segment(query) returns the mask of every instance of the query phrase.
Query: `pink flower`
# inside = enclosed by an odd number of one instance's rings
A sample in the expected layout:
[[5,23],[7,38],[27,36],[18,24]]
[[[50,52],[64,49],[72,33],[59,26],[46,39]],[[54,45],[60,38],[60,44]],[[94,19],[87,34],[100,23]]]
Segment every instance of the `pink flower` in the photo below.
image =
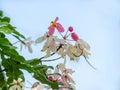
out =
[[50,76],[47,78],[51,81],[55,81],[54,80],[52,76]]
[[65,89],[61,87],[60,90],[64,90]]
[[59,23],[57,23],[57,22],[59,18],[57,16],[54,21],[52,21],[50,26],[47,28],[49,29],[48,34],[52,36],[54,34],[55,28],[59,31],[57,32],[64,32],[64,30],[63,26]]
[[68,29],[71,33],[73,31],[73,27],[71,26],[70,25]]
[[63,82],[63,80],[61,79],[57,79],[57,82]]
[[73,40],[77,41],[79,39],[78,35],[74,32],[70,34],[72,35],[71,36]]

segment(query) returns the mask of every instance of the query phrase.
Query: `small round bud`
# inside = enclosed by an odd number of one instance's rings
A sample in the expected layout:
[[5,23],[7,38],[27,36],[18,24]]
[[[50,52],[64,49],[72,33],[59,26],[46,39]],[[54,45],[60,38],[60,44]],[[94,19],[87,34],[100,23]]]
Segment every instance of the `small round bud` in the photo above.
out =
[[71,33],[73,31],[73,27],[71,26],[70,25],[68,29]]

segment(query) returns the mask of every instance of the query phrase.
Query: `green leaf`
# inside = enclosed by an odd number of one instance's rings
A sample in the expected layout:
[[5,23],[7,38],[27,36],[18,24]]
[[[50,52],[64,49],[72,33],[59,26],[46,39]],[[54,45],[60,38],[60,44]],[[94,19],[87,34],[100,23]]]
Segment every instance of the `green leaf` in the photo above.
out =
[[6,59],[2,54],[2,64],[5,69],[6,75],[8,78],[8,82],[12,83],[11,82],[14,80],[12,79],[16,79],[20,76],[19,75],[23,74],[19,69],[17,66],[17,63],[16,62],[12,62],[14,61],[10,58]]
[[8,39],[4,38],[0,38],[0,45],[9,45],[9,43]]
[[12,30],[7,26],[2,26],[1,28],[0,26],[0,31],[1,31],[6,34],[10,34],[14,31]]
[[9,17],[5,17],[1,20],[4,22],[8,22],[9,23],[10,22],[10,18]]
[[37,65],[32,67],[34,68],[32,69],[39,70],[45,70],[49,68],[45,65]]
[[[25,39],[25,36],[24,36],[14,29],[13,30],[14,35],[17,35],[22,38]],[[9,28],[13,28],[13,26],[9,25]]]
[[26,43],[22,40],[21,40],[19,36],[15,35],[12,34],[12,35],[24,44]]
[[8,59],[5,58],[4,55],[1,55],[2,60],[2,64],[7,71],[7,69],[11,70],[11,65]]
[[25,62],[25,60],[23,56],[19,55],[17,51],[13,49],[3,49],[2,51],[4,54],[5,55],[9,56],[13,61],[20,62]]
[[1,32],[0,33],[0,38],[5,38],[5,34]]
[[24,57],[22,56],[18,56],[20,55],[16,56],[15,56],[11,58],[15,61],[24,63],[25,61]]
[[13,68],[11,70],[7,71],[7,75],[8,79],[7,78],[7,83],[9,83],[9,84],[13,82],[14,78],[16,81],[22,74],[23,76],[23,72],[16,67],[12,66]]
[[4,37],[6,36],[2,33],[0,33],[0,48],[3,49],[7,49],[5,50],[12,49],[16,49],[16,47],[11,45],[11,44],[7,38]]
[[3,14],[3,11],[0,10],[0,15],[2,18]]
[[4,37],[6,36],[2,33],[0,33],[0,48],[3,49],[7,49],[5,50],[12,49],[16,49],[16,47],[11,45],[8,39]]
[[26,64],[29,64],[33,66],[38,65],[40,63],[39,59],[35,58],[36,59],[28,60],[27,59]]
[[[4,73],[2,72],[0,72],[0,88],[5,86],[6,85],[5,76],[4,78]],[[0,65],[0,71],[2,71],[1,64]]]
[[49,68],[54,69],[52,66],[40,65],[35,65],[37,66],[33,66],[33,69],[37,70],[42,73],[45,72],[47,72],[45,71]]
[[18,52],[14,49],[3,49],[3,53],[6,55],[10,56],[11,57],[19,56]]
[[52,89],[59,89],[58,83],[57,82],[53,82],[50,84]]
[[30,73],[31,73],[35,70],[33,69],[32,68],[30,65],[24,64],[18,64],[17,66],[22,69],[28,71]]
[[[18,76],[22,76],[20,75],[24,73],[17,67],[18,63],[17,62],[13,62],[12,58],[7,58],[9,59],[4,59],[4,62],[2,64],[6,70],[6,75],[8,78],[7,82],[10,83],[12,83],[15,78],[16,80],[20,77]],[[9,65],[6,65],[6,61],[7,63]]]
[[50,85],[51,82],[49,82],[51,81],[47,79],[46,76],[40,73],[36,73],[32,76],[35,78],[41,82],[41,83]]
[[10,23],[6,22],[0,22],[0,26],[3,27],[1,26],[6,26]]
[[13,32],[14,34],[19,36],[24,39],[26,38],[21,34],[15,30]]
[[1,88],[3,89],[0,89],[1,90],[8,90],[7,86],[5,85]]
[[0,45],[0,48],[5,49],[16,49],[17,47],[9,45]]

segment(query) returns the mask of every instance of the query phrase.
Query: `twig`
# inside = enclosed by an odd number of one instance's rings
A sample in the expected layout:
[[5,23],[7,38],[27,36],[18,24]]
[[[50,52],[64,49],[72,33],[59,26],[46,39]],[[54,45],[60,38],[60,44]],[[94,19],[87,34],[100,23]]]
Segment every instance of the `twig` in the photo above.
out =
[[61,58],[62,57],[59,57],[54,59],[48,60],[40,60],[43,62],[55,61]]
[[19,42],[21,41],[17,41],[11,44],[14,45],[18,43]]

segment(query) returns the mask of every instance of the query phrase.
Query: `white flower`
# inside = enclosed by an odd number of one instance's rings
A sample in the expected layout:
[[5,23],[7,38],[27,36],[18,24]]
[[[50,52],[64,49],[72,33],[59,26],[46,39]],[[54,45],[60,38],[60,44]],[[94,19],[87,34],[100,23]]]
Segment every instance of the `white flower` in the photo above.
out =
[[[74,81],[69,74],[73,74],[71,73],[76,72],[71,69],[67,68],[66,68],[64,63],[61,63],[56,66],[54,74],[55,73],[59,73],[61,70],[62,76],[61,77],[63,81],[63,83],[67,86],[69,86],[70,83],[76,84],[75,83]],[[56,79],[56,74],[55,77]],[[57,78],[59,78],[58,76]]]
[[83,40],[81,39],[80,39],[76,42],[76,46],[79,46],[80,49],[84,49],[85,48],[89,50],[90,48],[89,44]]
[[75,46],[69,45],[68,49],[67,50],[67,54],[70,58],[70,60],[79,60],[79,57],[81,53],[81,50],[77,49]]
[[75,84],[74,80],[72,78],[69,74],[73,74],[71,73],[76,72],[71,69],[66,68],[63,72],[63,73],[62,77],[63,81],[66,85]]
[[70,60],[77,61],[80,59],[80,56],[85,56],[83,57],[88,58],[89,54],[90,54],[89,51],[90,47],[88,43],[81,39],[77,39],[79,40],[75,41],[75,45],[71,44],[70,40],[64,39],[66,38],[60,39],[56,37],[58,36],[48,36],[47,32],[45,35],[41,37],[36,40],[36,43],[42,42],[42,41],[46,40],[46,41],[41,51],[44,52],[46,52],[45,58],[46,58],[50,57],[53,53],[57,53],[59,56],[60,54],[63,59],[66,59],[67,54],[68,55],[70,59]]
[[31,90],[43,90],[44,88],[44,86],[42,84],[41,86],[39,82],[35,82],[32,86]]
[[51,36],[51,37],[48,38],[41,51],[44,52],[46,51],[46,55],[45,56],[46,58],[50,56],[51,54],[51,52],[56,52],[57,48],[56,41],[55,43],[56,37]]
[[81,56],[82,54],[85,58],[89,58],[87,57],[91,54],[89,52],[90,48],[89,44],[83,40],[81,39],[79,39],[76,43],[75,45],[77,49],[81,52]]
[[72,85],[69,87],[73,89],[71,90],[76,90],[75,86],[73,85]]
[[65,58],[67,53],[66,52],[65,47],[64,49],[64,45],[63,47],[59,49],[57,53],[60,55],[61,55],[62,58]]
[[[27,47],[29,52],[32,53],[33,51],[31,47],[31,45],[35,42],[31,40],[31,37],[30,37],[28,38],[24,41],[25,43],[25,47]],[[22,42],[20,45],[20,52],[22,50],[23,46]]]
[[62,72],[66,69],[65,66],[65,64],[63,63],[59,63],[61,64],[58,64],[57,68]]
[[16,80],[13,80],[12,86],[8,89],[10,90],[23,90],[24,88],[24,83],[21,78],[18,78],[17,82]]
[[74,70],[70,69],[66,69],[62,72],[71,74],[75,72]]
[[83,53],[81,54],[86,58],[90,58],[88,56],[91,54],[85,49],[83,49]]
[[62,63],[61,63],[57,65],[54,72],[55,75],[54,76],[55,79],[57,79],[61,76],[56,74],[59,73],[60,73],[60,70],[62,73],[65,69],[65,65]]
[[62,78],[64,86],[69,87],[70,84],[75,84],[74,80],[72,78],[69,74],[66,73],[62,75]]

